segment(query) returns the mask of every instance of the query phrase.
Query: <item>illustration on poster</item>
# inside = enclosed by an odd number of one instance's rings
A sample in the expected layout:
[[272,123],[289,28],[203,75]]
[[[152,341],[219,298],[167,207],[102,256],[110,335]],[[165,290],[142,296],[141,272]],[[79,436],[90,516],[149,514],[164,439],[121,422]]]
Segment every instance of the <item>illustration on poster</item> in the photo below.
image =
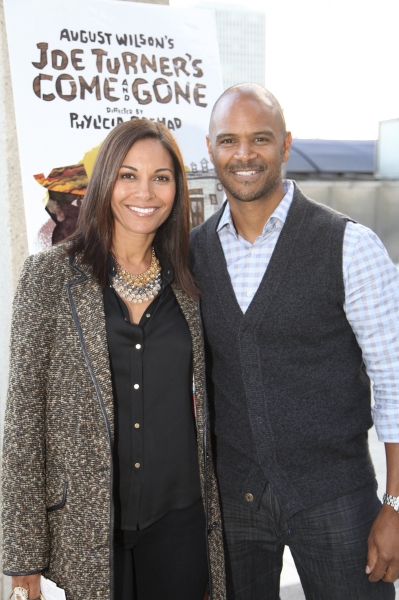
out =
[[[45,209],[51,218],[42,228],[39,234],[44,247],[48,247],[60,242],[70,235],[75,231],[78,217],[82,201],[86,192],[88,181],[88,176],[85,165],[83,161],[77,164],[54,168],[47,177],[42,173],[33,176],[37,182],[47,190],[48,194]],[[99,147],[86,154],[88,155],[93,154],[92,161],[97,154]]]
[[[202,59],[194,59],[187,52],[186,57],[178,56],[172,58],[134,54],[130,52],[122,52],[120,57],[108,58],[108,51],[94,47],[91,52],[97,73],[102,74],[106,69],[109,74],[118,75],[123,64],[124,78],[117,91],[118,78],[112,77],[104,77],[102,82],[100,75],[95,75],[90,83],[81,75],[73,77],[70,73],[63,73],[57,77],[54,84],[46,84],[47,94],[42,89],[42,81],[53,82],[54,76],[42,72],[33,79],[33,89],[36,96],[45,101],[53,101],[57,96],[64,101],[71,102],[77,98],[79,84],[79,98],[84,101],[87,92],[91,94],[95,92],[96,100],[106,99],[111,102],[131,100],[131,94],[139,105],[146,105],[154,101],[165,105],[173,100],[178,105],[181,99],[190,104],[192,100],[199,107],[207,108],[207,102],[204,102],[206,85],[199,83],[192,85],[190,81],[182,85],[176,80],[164,79],[176,76],[178,78],[183,74],[187,77],[203,78],[204,73],[201,67]],[[69,54],[60,49],[49,51],[48,42],[39,42],[36,47],[41,51],[39,61],[31,63],[36,69],[43,70],[48,66],[57,71],[64,71],[70,66],[76,71],[82,71],[86,69],[83,49],[72,49]],[[131,81],[126,78],[132,71],[134,75],[151,73],[148,69],[157,74],[163,75],[163,77],[157,77],[152,84],[146,78],[138,77]],[[63,82],[69,82],[68,92],[63,86]]]

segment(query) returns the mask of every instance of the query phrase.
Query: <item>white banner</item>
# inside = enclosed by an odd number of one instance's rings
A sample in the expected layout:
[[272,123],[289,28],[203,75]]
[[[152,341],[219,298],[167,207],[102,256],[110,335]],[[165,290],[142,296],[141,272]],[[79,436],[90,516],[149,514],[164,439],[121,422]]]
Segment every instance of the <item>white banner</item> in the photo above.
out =
[[98,148],[109,131],[120,122],[137,118],[146,118],[164,122],[175,135],[183,153],[189,180],[193,224],[197,224],[217,209],[223,198],[222,188],[209,164],[205,141],[211,109],[216,99],[222,92],[222,85],[214,13],[204,9],[185,9],[112,0],[5,0],[5,10],[28,236],[30,252],[35,252],[61,240],[73,231]]

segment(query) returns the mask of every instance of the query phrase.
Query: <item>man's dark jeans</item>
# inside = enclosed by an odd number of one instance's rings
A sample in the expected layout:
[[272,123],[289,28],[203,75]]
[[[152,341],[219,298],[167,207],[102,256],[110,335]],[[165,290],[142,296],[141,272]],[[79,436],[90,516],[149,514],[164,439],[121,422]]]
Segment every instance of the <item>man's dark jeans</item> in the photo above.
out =
[[394,584],[382,582],[370,583],[365,572],[367,553],[367,539],[373,522],[380,510],[381,504],[376,493],[376,483],[372,483],[353,493],[318,505],[298,513],[288,520],[284,518],[277,499],[270,485],[266,486],[258,512],[252,512],[234,500],[222,496],[222,501],[227,559],[227,600],[279,600],[280,578],[284,545],[289,546],[296,565],[307,600],[393,600],[395,596]]

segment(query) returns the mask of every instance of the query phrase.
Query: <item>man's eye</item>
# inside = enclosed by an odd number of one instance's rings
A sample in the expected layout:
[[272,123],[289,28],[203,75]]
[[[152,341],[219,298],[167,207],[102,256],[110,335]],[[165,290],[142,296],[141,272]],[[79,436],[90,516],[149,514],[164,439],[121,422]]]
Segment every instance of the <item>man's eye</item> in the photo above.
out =
[[224,139],[226,140],[222,140],[221,143],[222,144],[228,144],[233,143],[234,140],[230,139]]

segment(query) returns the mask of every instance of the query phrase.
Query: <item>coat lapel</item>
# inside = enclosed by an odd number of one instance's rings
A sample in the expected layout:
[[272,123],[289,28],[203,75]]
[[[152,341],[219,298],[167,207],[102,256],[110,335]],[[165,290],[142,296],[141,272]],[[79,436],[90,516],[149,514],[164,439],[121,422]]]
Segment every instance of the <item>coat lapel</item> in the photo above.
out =
[[172,284],[172,288],[182,312],[185,318],[189,328],[192,340],[193,357],[194,401],[194,407],[196,420],[199,433],[202,435],[204,430],[204,423],[206,416],[205,400],[204,379],[205,368],[204,361],[203,346],[198,311],[196,303],[183,292],[176,285]]
[[89,268],[81,264],[80,259],[77,255],[69,260],[70,267],[75,271],[76,277],[67,284],[67,292],[75,325],[77,329],[86,365],[93,383],[105,422],[109,439],[112,445],[114,426],[114,410],[109,355],[106,333],[106,329],[103,298],[103,293],[100,287],[94,279]]

